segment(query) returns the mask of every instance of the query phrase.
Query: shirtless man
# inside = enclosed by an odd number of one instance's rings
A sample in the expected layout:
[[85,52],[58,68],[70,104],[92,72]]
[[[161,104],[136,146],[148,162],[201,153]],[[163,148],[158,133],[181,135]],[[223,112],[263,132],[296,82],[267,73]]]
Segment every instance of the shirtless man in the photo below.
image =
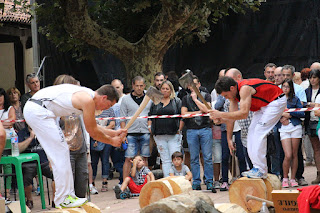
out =
[[[247,143],[248,153],[254,167],[248,172],[243,172],[242,175],[252,178],[266,178],[268,169],[267,168],[266,156],[267,144],[267,135],[281,117],[287,103],[286,97],[281,89],[274,84],[264,80],[258,79],[247,79],[237,82],[230,77],[224,76],[226,77],[219,78],[215,86],[217,93],[230,100],[229,112],[221,112],[213,109],[210,113],[210,118],[216,121],[218,120],[222,120],[227,123],[227,131],[232,131],[233,127],[234,121],[247,118],[250,110],[254,112],[251,124],[249,126]],[[232,141],[231,134],[227,134],[228,145],[231,153],[235,148]],[[240,108],[238,108],[238,102],[240,102]]]
[[95,110],[104,110],[109,108],[117,102],[120,97],[114,87],[110,85],[105,85],[94,91],[87,88],[69,84],[62,84],[45,88],[38,91],[26,104],[24,110],[24,117],[29,126],[33,129],[51,164],[56,185],[55,202],[56,207],[68,208],[80,206],[87,202],[86,198],[79,198],[75,196],[72,171],[70,162],[69,149],[63,133],[56,121],[58,117],[73,115],[79,115],[83,116],[85,127],[87,131],[93,139],[109,144],[116,147],[120,146],[126,135],[127,131],[122,129],[116,131],[106,129],[96,124],[95,115]]

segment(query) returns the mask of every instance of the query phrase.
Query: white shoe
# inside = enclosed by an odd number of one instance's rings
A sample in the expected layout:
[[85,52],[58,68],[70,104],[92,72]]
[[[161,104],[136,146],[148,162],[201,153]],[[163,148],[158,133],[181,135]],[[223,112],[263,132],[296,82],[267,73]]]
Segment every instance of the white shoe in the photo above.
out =
[[98,194],[98,191],[94,186],[90,188],[90,192],[92,195],[97,194]]
[[85,198],[83,198],[73,197],[69,195],[61,204],[56,207],[57,208],[70,208],[79,207],[86,203],[88,200]]

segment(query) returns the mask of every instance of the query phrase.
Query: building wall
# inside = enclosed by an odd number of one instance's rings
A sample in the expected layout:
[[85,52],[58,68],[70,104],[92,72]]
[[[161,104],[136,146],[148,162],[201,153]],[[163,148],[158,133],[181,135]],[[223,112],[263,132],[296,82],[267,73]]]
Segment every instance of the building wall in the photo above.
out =
[[15,67],[15,62],[14,47],[14,43],[0,43],[0,87],[4,88],[6,90],[11,87],[15,85],[16,74]]
[[[25,50],[25,56],[24,61],[25,59],[25,64],[24,71],[25,69],[24,79],[26,79],[26,75],[32,73],[33,73],[33,48],[30,48]],[[25,84],[25,91],[28,91],[29,89]]]

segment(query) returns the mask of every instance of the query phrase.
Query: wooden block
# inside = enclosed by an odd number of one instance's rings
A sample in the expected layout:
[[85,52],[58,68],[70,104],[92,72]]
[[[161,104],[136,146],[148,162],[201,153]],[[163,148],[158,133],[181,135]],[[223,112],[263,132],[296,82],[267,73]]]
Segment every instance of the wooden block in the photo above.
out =
[[261,209],[262,205],[262,203],[258,201],[254,200],[252,200],[246,201],[246,196],[248,195],[252,195],[259,198],[266,199],[267,197],[267,189],[265,184],[263,180],[261,179],[251,179],[246,177],[242,177],[242,178],[235,180],[231,185],[229,189],[229,199],[231,203],[234,203],[240,206],[248,212],[257,212]]
[[4,198],[0,198],[0,212],[5,212],[5,199]]
[[[11,212],[12,211],[14,213],[21,213],[20,201],[19,203],[19,201],[15,201],[13,202],[12,202],[8,205],[7,205]],[[26,213],[31,213],[31,211],[26,205]]]
[[272,192],[272,196],[276,212],[287,213],[297,213],[299,212],[298,208],[298,204],[297,199],[299,195],[300,192],[297,190],[273,190]]
[[101,212],[100,208],[91,202],[88,202],[86,203],[81,207],[88,213],[101,213]]
[[236,204],[232,203],[223,203],[219,204],[216,204],[214,205],[216,209],[223,213],[225,212],[226,213],[246,213],[246,211],[240,206]]

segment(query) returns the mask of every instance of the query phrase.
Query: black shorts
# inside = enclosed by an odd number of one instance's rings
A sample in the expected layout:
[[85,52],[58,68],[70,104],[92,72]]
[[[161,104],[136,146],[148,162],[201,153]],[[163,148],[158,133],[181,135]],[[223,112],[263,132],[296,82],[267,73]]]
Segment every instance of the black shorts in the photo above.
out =
[[[33,183],[32,181],[35,176],[36,178],[37,172],[37,163],[33,162],[31,163],[23,163],[22,166],[23,179],[24,185],[25,187],[30,185]],[[42,175],[53,180],[53,175],[52,171],[49,166],[49,162],[44,162],[46,163],[42,163],[41,166]]]
[[316,128],[318,124],[318,121],[309,121],[309,124],[306,129],[306,134],[312,137],[318,137],[316,132]]

